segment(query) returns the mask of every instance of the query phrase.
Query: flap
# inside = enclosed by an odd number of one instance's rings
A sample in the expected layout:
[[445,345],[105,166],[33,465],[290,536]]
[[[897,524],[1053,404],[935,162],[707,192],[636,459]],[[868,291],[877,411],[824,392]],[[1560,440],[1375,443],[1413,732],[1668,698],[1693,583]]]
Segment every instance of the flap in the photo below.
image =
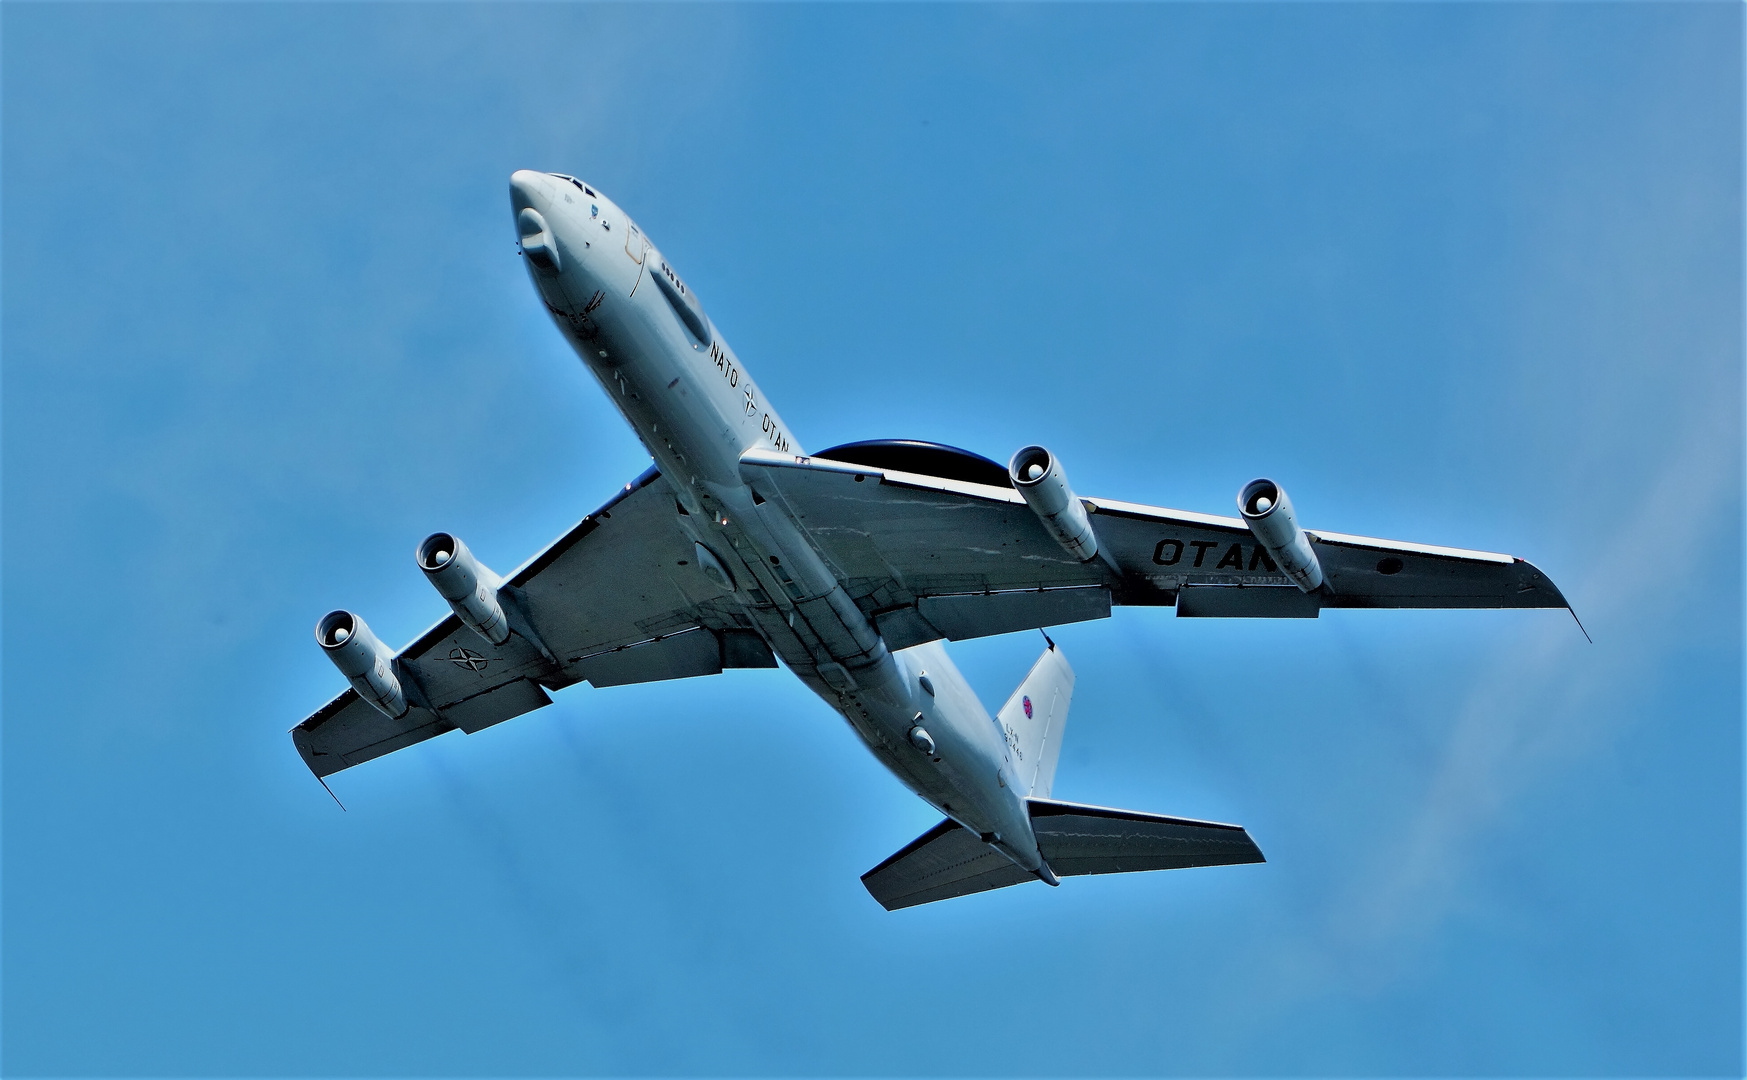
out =
[[1295,585],[1184,585],[1178,591],[1177,612],[1178,617],[1236,617],[1317,618],[1322,604],[1317,594],[1306,594]]
[[929,596],[918,599],[916,610],[925,622],[939,629],[940,635],[953,641],[1109,617],[1111,606],[1110,590],[1102,585],[1070,588]]
[[489,726],[542,707],[551,703],[547,694],[537,683],[524,679],[517,679],[479,695],[443,708],[443,718],[470,735]]
[[585,657],[576,662],[575,670],[596,687],[612,686],[715,674],[723,670],[720,641],[715,635],[699,627],[692,627],[676,634],[626,646]]

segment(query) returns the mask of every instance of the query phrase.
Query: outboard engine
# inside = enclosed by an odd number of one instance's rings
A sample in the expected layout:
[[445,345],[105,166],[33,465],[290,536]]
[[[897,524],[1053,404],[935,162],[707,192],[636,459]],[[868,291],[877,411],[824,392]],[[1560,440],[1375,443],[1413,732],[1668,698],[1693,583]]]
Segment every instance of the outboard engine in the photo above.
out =
[[1084,506],[1070,488],[1059,463],[1047,449],[1034,445],[1022,448],[1012,458],[1008,471],[1013,484],[1056,541],[1073,556],[1083,562],[1097,557],[1099,545]]
[[415,555],[418,565],[462,622],[492,645],[502,645],[510,635],[510,625],[497,595],[502,579],[478,561],[461,541],[450,534],[438,532],[431,535],[419,545]]
[[1324,574],[1306,533],[1297,523],[1293,507],[1285,492],[1271,480],[1259,478],[1245,485],[1237,497],[1240,513],[1256,538],[1282,570],[1306,593],[1315,592],[1324,583]]
[[317,624],[316,636],[323,650],[362,698],[391,718],[398,718],[408,712],[408,705],[401,685],[393,670],[394,654],[377,639],[362,619],[345,610],[336,610],[324,616]]

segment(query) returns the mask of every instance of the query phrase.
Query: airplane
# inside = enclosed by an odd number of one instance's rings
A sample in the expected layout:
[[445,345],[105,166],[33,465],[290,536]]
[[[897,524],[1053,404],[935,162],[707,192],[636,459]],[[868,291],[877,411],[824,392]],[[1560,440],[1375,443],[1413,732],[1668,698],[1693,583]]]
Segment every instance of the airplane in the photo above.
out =
[[1514,556],[1304,529],[1283,487],[1265,477],[1242,486],[1235,518],[1076,495],[1057,456],[1038,444],[1021,447],[1005,465],[961,449],[921,440],[872,440],[806,453],[679,274],[627,212],[588,183],[568,175],[521,170],[510,176],[511,209],[527,274],[551,319],[651,453],[654,465],[513,572],[497,575],[452,534],[435,532],[416,547],[415,562],[453,611],[401,650],[389,650],[355,612],[334,610],[316,623],[317,642],[351,685],[291,731],[296,749],[318,779],[456,729],[469,734],[550,704],[549,693],[580,682],[606,687],[784,665],[837,712],[899,781],[943,814],[940,823],[862,876],[865,889],[888,911],[1037,880],[1054,886],[1067,876],[1264,862],[1260,848],[1240,826],[1056,800],[1052,791],[1075,674],[1054,641],[992,718],[950,659],[943,643],[1108,617],[1115,606],[1174,607],[1177,617],[1315,618],[1324,608],[1569,608],[1543,572]]

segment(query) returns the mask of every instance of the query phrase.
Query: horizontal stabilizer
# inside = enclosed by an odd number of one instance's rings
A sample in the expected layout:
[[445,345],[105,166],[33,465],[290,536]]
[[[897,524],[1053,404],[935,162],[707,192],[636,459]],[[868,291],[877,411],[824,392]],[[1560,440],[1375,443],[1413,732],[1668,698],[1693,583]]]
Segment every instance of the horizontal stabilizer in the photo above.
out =
[[1059,877],[1264,862],[1264,856],[1244,829],[1239,826],[1040,799],[1029,799],[1028,803],[1039,848],[1051,868]]
[[[1262,854],[1243,827],[1042,799],[1028,801],[1039,849],[1057,877],[1264,862]],[[887,911],[1037,880],[969,830],[947,819],[861,877],[866,889]]]
[[861,877],[865,888],[887,911],[1017,884],[1034,878],[971,832],[948,818]]

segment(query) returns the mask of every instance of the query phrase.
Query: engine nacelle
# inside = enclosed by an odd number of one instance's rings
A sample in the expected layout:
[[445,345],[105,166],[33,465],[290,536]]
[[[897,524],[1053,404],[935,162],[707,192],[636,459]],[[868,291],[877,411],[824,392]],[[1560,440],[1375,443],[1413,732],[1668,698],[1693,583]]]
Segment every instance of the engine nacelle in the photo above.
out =
[[1022,448],[1012,458],[1008,471],[1015,487],[1043,523],[1047,531],[1064,549],[1083,562],[1097,557],[1099,544],[1084,506],[1071,490],[1059,463],[1044,447],[1032,445]]
[[416,552],[416,562],[463,623],[493,645],[502,645],[510,635],[509,623],[497,594],[503,580],[478,561],[461,541],[450,534],[440,532],[431,535],[420,544]]
[[391,718],[398,718],[407,712],[408,704],[400,683],[393,670],[394,654],[377,639],[362,619],[345,610],[336,610],[325,615],[317,624],[316,637],[323,650],[362,698]]
[[1271,480],[1260,478],[1246,484],[1237,497],[1240,513],[1259,543],[1264,547],[1282,571],[1307,593],[1316,591],[1324,583],[1324,574],[1308,537],[1296,521],[1294,509],[1284,490]]

